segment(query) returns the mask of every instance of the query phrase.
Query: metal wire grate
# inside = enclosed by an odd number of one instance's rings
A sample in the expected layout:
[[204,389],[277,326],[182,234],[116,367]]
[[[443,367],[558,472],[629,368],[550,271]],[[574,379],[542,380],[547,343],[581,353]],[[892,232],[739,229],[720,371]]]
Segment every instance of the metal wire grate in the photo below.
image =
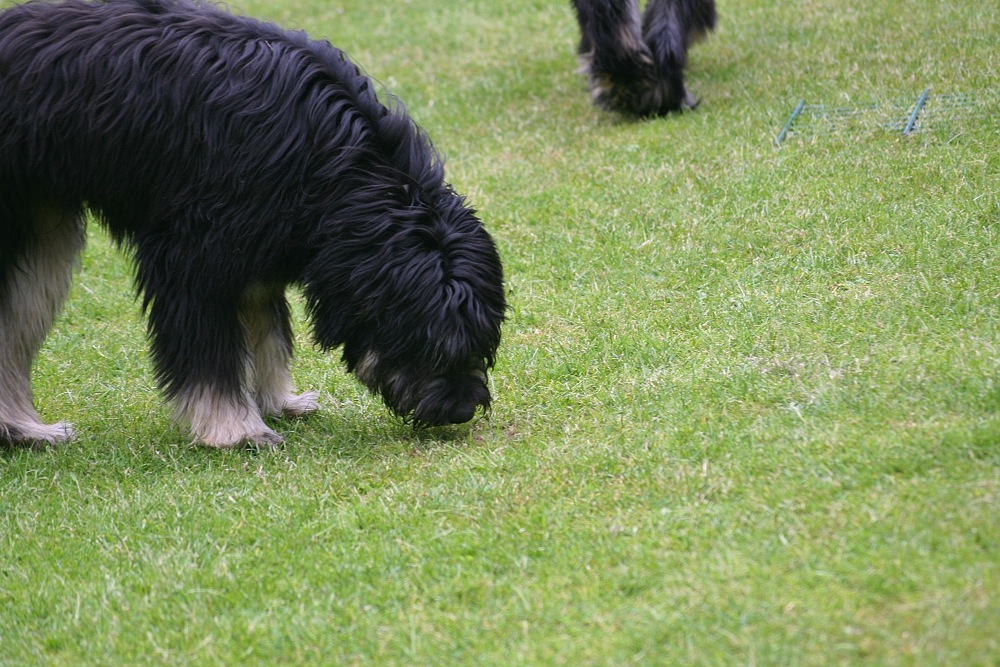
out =
[[857,134],[872,133],[880,130],[907,135],[925,129],[982,115],[995,120],[997,116],[996,106],[1000,103],[1000,91],[931,95],[928,87],[914,101],[841,107],[820,104],[812,105],[801,99],[775,140],[777,146],[791,136],[805,138],[840,133]]

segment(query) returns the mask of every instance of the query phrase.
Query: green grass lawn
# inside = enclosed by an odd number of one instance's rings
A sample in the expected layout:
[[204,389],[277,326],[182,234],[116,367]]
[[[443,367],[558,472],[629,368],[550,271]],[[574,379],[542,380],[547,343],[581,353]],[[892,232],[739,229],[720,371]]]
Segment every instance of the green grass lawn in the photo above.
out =
[[[447,158],[449,179],[474,202],[502,250],[512,307],[493,380],[494,411],[470,427],[413,432],[314,347],[298,299],[296,382],[323,391],[324,410],[305,421],[277,423],[288,444],[272,454],[192,448],[156,392],[145,353],[144,324],[134,303],[128,263],[94,224],[72,297],[36,364],[36,402],[45,419],[73,421],[78,438],[51,452],[0,450],[0,665],[192,664],[551,665],[996,665],[1000,659],[1000,226],[1000,4],[978,0],[804,0],[719,3],[720,29],[692,52],[689,81],[704,103],[693,113],[636,124],[593,110],[575,65],[576,24],[564,0],[407,0],[239,0],[233,7],[332,40],[401,98]],[[976,93],[976,112],[904,136],[886,131],[841,132],[773,141],[798,100],[849,107],[914,99],[927,86],[935,93]]]

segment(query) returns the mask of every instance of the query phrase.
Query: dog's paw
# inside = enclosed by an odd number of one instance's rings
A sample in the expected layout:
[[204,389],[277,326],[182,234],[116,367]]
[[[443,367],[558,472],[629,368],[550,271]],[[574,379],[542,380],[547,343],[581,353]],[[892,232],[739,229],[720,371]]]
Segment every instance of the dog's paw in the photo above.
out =
[[285,441],[281,435],[265,426],[262,426],[250,433],[237,433],[233,431],[202,436],[196,436],[195,443],[201,446],[218,449],[231,449],[241,447],[258,450],[271,450],[280,446]]
[[284,439],[281,435],[269,429],[263,432],[248,436],[241,442],[247,449],[260,452],[263,451],[271,451],[277,449],[283,445]]
[[59,422],[51,424],[45,424],[38,422],[31,423],[0,424],[0,442],[8,442],[14,445],[24,446],[37,450],[43,450],[63,443],[73,438],[74,434],[72,426],[66,422]]
[[291,395],[286,398],[283,403],[281,412],[283,417],[290,418],[295,418],[305,416],[319,410],[318,396],[318,392],[313,391],[309,391],[298,395]]
[[38,434],[31,438],[35,447],[44,449],[53,446],[69,441],[74,437],[74,431],[72,425],[66,422],[58,422],[53,424],[43,425]]
[[681,110],[694,110],[700,105],[701,99],[691,94],[690,91],[685,91],[684,97],[681,106]]

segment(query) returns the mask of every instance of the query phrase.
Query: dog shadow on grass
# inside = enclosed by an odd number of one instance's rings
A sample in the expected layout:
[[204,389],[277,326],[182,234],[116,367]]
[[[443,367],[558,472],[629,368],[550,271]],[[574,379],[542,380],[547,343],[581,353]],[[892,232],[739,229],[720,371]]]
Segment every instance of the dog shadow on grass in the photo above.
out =
[[[225,461],[232,457],[262,461],[270,457],[292,460],[313,457],[329,457],[346,460],[385,459],[426,454],[442,449],[475,448],[491,439],[490,433],[506,430],[493,414],[480,412],[468,423],[443,426],[419,427],[393,414],[375,398],[357,396],[340,400],[324,395],[318,412],[296,418],[267,418],[266,423],[284,437],[284,442],[268,449],[247,443],[227,448],[214,448],[198,444],[164,413],[137,417],[135,411],[114,412],[92,420],[76,415],[76,434],[70,441],[54,445],[14,444],[0,440],[0,461],[8,461],[23,457],[82,457],[91,466],[130,467],[152,464],[151,459],[167,463],[170,468],[198,468],[210,461]],[[132,407],[156,412],[155,402],[150,398],[150,405]]]

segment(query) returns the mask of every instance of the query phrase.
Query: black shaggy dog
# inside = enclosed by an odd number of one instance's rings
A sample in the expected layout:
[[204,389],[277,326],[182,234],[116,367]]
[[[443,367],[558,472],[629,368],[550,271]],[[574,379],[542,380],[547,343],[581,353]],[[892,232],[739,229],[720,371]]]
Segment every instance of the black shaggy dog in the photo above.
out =
[[582,33],[579,51],[583,71],[588,75],[588,82],[594,104],[604,109],[641,117],[654,116],[696,107],[699,101],[686,90],[684,79],[688,48],[714,28],[716,19],[714,0],[649,0],[641,16],[637,0],[572,0]]
[[285,287],[298,284],[305,294],[317,344],[326,349],[341,346],[346,367],[402,417],[422,426],[466,422],[491,403],[485,374],[493,364],[505,310],[501,264],[494,243],[466,202],[445,182],[441,160],[397,102],[380,103],[370,81],[339,50],[296,33],[185,0],[68,0],[59,3],[29,2],[0,13],[0,442],[55,443],[72,435],[67,424],[43,425],[33,405],[30,366],[67,292],[84,237],[84,211],[91,210],[135,260],[137,289],[146,313],[155,377],[196,440],[209,446],[269,445],[282,441],[262,417],[303,415],[317,409],[316,393],[295,394],[288,369],[293,346]]

